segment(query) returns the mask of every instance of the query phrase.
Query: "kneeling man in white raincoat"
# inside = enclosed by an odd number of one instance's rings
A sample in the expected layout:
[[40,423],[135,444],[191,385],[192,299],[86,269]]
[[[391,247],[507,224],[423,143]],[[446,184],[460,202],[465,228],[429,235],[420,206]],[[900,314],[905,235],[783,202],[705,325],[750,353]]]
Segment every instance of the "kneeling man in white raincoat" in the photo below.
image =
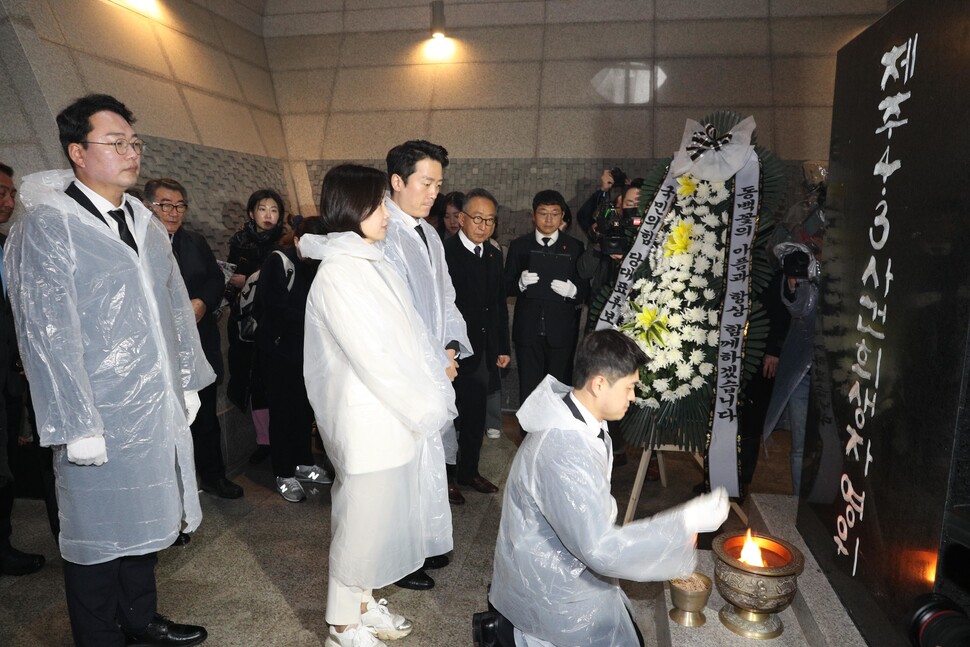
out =
[[633,341],[615,330],[601,330],[588,335],[578,346],[573,374],[578,386],[573,390],[548,375],[520,407],[517,418],[528,433],[515,458],[506,484],[489,601],[513,625],[516,647],[627,647],[644,644],[634,623],[631,604],[619,586],[617,578],[639,581],[665,580],[690,574],[695,566],[695,533],[716,530],[728,516],[728,497],[722,488],[658,515],[622,526],[616,525],[617,505],[610,493],[612,451],[605,421],[621,419],[633,398],[639,368],[647,359]]
[[133,116],[122,103],[107,95],[91,95],[76,101],[57,116],[60,138],[74,171],[46,171],[25,177],[20,194],[27,212],[14,224],[6,244],[4,264],[23,362],[32,393],[41,445],[53,447],[60,520],[60,549],[65,562],[65,588],[75,645],[109,647],[128,644],[197,645],[207,638],[203,627],[176,624],[156,614],[155,553],[173,544],[183,523],[190,533],[201,521],[189,425],[200,405],[196,392],[216,379],[201,348],[193,311],[165,229],[141,202],[124,193],[138,178],[143,143],[132,128]]

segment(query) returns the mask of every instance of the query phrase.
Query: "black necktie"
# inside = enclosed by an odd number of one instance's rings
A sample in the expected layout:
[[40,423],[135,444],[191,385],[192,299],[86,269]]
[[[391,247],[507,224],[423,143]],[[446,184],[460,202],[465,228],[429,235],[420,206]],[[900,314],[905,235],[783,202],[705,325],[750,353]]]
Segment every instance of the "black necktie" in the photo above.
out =
[[425,232],[424,233],[420,225],[416,225],[415,229],[422,240],[425,246],[430,259],[431,258],[430,249]]
[[481,246],[477,245],[474,248],[474,252],[477,257],[481,259],[481,255],[482,251]]
[[124,209],[114,209],[107,212],[117,223],[118,225],[120,239],[130,247],[137,253],[138,252],[137,245],[128,226],[125,217]]
[[551,237],[543,237],[542,239],[544,248],[545,247],[549,247],[551,243]]

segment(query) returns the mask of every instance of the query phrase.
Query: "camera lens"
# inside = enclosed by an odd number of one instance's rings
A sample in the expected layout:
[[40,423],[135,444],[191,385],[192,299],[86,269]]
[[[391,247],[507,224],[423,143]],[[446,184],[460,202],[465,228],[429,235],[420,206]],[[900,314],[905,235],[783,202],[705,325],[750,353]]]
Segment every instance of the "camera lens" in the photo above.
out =
[[911,616],[910,631],[910,641],[913,647],[964,647],[970,644],[970,620],[964,611],[947,597],[937,594],[926,594],[916,598],[916,609]]

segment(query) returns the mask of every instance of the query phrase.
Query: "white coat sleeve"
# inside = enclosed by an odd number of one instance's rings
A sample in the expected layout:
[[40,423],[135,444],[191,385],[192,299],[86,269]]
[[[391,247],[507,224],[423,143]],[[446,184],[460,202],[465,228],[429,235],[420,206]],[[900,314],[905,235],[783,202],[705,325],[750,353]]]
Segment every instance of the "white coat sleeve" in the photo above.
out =
[[[313,321],[315,313],[308,309],[308,324],[326,326],[347,358],[355,374],[371,392],[408,428],[417,433],[437,432],[451,417],[445,390],[445,367],[443,351],[424,347],[430,338],[424,330],[413,330],[411,321],[421,325],[416,312],[410,320],[398,300],[390,294],[384,301],[362,288],[360,279],[345,268],[330,267],[315,280],[320,284],[319,324]],[[441,366],[432,366],[432,357],[442,357]],[[430,375],[433,370],[440,370],[440,378]]]
[[537,503],[542,513],[567,549],[597,574],[636,581],[660,581],[690,574],[696,563],[695,536],[685,529],[682,511],[669,511],[622,526],[616,524],[616,505],[610,493],[610,484],[585,443],[572,443],[565,446],[557,442],[557,451],[539,451],[536,455],[534,488]]
[[443,289],[444,301],[443,305],[445,321],[445,344],[453,340],[458,342],[462,359],[472,356],[475,352],[470,343],[467,333],[467,325],[455,303],[456,293],[447,267],[442,257],[442,263],[444,267],[443,275]]
[[85,366],[77,297],[73,278],[74,266],[72,244],[64,215],[39,210],[23,218],[15,227],[5,249],[5,268],[20,350],[38,419],[40,445],[45,446],[63,445],[81,438],[104,435],[103,422],[95,406],[94,396]]

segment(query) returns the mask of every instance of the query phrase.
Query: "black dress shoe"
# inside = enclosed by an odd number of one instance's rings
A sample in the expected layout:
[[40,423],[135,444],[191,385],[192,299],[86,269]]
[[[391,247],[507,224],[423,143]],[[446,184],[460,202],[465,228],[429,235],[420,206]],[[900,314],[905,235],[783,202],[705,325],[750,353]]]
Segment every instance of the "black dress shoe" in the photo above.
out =
[[179,532],[178,536],[177,536],[172,545],[175,546],[183,546],[188,544],[191,540],[191,536],[183,532]]
[[448,555],[438,555],[426,558],[423,568],[430,570],[439,569],[448,565],[450,561]]
[[243,488],[224,477],[220,477],[217,479],[200,479],[199,485],[202,491],[213,494],[221,498],[230,499],[235,499],[243,496]]
[[7,575],[19,576],[31,574],[41,569],[44,565],[46,561],[44,555],[25,553],[14,548],[10,547],[0,553],[0,573]]
[[415,590],[428,590],[434,587],[435,582],[422,568],[406,576],[395,583],[399,587]]
[[126,645],[133,647],[166,646],[174,646],[187,647],[203,643],[207,637],[207,631],[201,626],[178,624],[156,613],[153,619],[144,629],[138,631],[124,630]]
[[459,479],[459,484],[471,487],[480,493],[487,494],[498,492],[498,487],[480,475],[468,480]]
[[449,480],[448,487],[448,496],[450,504],[455,505],[462,505],[465,503],[465,499],[455,482]]

